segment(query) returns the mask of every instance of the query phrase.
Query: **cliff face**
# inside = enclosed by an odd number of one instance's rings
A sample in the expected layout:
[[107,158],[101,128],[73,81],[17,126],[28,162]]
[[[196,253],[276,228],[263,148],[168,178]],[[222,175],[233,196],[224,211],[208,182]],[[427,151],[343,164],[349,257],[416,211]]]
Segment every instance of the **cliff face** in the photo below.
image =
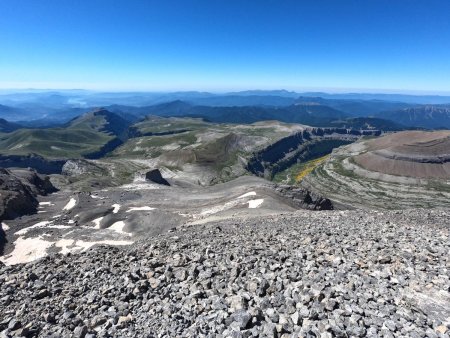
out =
[[36,197],[38,195],[44,195],[56,191],[56,190],[50,182],[47,176],[41,175],[31,169],[25,169],[9,170],[0,168],[0,221],[7,219],[11,219],[22,215],[36,212],[38,204]]
[[255,153],[249,160],[246,169],[256,175],[262,177],[271,178],[277,173],[284,170],[299,161],[306,161],[311,158],[318,157],[328,154],[336,147],[354,142],[362,136],[371,135],[376,136],[380,135],[380,131],[374,130],[358,130],[339,128],[311,128],[284,138]]
[[30,167],[36,169],[39,173],[46,174],[57,174],[61,173],[61,169],[66,161],[64,160],[55,160],[47,159],[38,155],[34,154],[30,154],[28,155],[0,155],[0,166],[5,168],[12,167],[26,168]]

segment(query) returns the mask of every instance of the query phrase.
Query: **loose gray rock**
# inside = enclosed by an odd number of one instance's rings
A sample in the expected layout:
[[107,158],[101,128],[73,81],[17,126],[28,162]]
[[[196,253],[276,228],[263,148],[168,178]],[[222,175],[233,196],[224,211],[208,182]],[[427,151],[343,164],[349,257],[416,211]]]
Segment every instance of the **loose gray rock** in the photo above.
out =
[[450,234],[450,211],[437,209],[430,211],[417,210],[399,211],[299,211],[288,214],[212,222],[193,226],[178,226],[175,232],[144,239],[128,247],[99,246],[78,254],[63,255],[57,254],[23,265],[0,266],[0,332],[3,336],[70,337],[131,337],[140,336],[199,337],[203,336],[246,337],[447,337],[450,312],[450,261],[449,253]]

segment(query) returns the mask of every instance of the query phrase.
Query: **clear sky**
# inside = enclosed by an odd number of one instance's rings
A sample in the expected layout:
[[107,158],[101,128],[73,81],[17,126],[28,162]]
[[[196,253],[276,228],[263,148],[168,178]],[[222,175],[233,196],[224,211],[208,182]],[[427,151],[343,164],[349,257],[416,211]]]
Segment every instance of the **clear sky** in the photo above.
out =
[[444,0],[239,0],[0,0],[0,88],[78,88],[108,90],[193,90],[220,91],[250,89],[335,90],[362,90],[390,89],[407,91],[450,92],[450,0]]

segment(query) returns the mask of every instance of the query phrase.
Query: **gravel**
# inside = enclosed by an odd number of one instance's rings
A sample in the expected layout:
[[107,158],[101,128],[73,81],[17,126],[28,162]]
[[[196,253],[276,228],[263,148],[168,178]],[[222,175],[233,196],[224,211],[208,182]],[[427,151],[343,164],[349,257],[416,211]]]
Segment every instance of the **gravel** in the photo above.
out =
[[170,233],[153,237],[124,248],[99,246],[75,255],[53,255],[28,264],[0,267],[0,337],[22,336],[63,337],[260,337],[449,337],[450,327],[450,210],[416,210],[391,212],[361,211],[328,211],[318,212],[302,211],[280,215],[176,228]]

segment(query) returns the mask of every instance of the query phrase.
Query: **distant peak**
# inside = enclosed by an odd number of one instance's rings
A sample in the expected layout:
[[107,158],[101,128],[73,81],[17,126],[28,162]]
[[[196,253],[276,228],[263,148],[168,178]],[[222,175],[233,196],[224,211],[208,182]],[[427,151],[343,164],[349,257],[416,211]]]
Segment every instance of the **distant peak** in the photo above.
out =
[[98,107],[100,108],[97,108],[91,111],[90,113],[95,114],[93,115],[98,115],[111,114],[111,112],[107,110],[107,109],[103,107]]

